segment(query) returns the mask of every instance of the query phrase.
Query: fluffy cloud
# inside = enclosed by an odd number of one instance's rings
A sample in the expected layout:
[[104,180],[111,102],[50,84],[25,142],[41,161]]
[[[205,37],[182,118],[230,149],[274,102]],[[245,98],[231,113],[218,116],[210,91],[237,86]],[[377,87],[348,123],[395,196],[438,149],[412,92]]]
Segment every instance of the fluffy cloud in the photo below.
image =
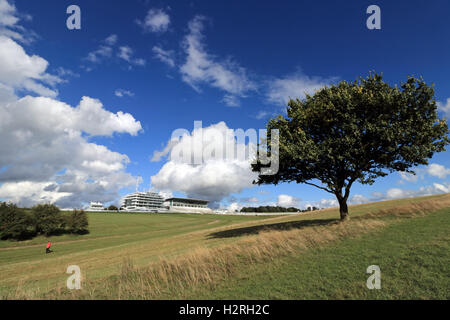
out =
[[415,175],[408,173],[402,172],[398,172],[401,178],[400,182],[410,182],[415,183],[420,180],[423,180],[427,175],[441,179],[445,179],[450,173],[450,169],[442,165],[435,163],[433,163],[425,167],[418,168],[414,170],[416,174]]
[[206,52],[205,47],[202,41],[204,37],[202,33],[204,28],[203,23],[204,18],[200,16],[196,16],[188,25],[189,32],[186,36],[183,42],[183,47],[186,54],[186,61],[180,68],[182,79],[196,90],[200,91],[200,84],[206,84],[226,92],[224,102],[232,106],[237,104],[238,97],[244,97],[247,92],[256,89],[256,85],[247,77],[246,70],[230,60],[221,62],[216,61],[215,57]]
[[240,204],[236,202],[232,202],[234,203],[229,204],[227,208],[226,207],[227,211],[232,212],[239,212],[242,208],[243,206]]
[[294,99],[297,98],[305,98],[305,93],[312,94],[317,90],[330,83],[333,79],[324,79],[317,77],[309,77],[301,73],[297,73],[286,77],[274,79],[268,82],[268,90],[266,94],[266,98],[267,102],[277,105],[286,106],[290,98]]
[[300,207],[302,209],[306,209],[309,207],[314,207],[322,209],[329,208],[339,207],[338,201],[335,199],[321,199],[320,201],[316,201],[308,202],[303,203]]
[[371,200],[366,197],[362,195],[358,194],[352,196],[349,201],[349,204],[360,204],[369,202]]
[[143,21],[137,20],[137,24],[141,26],[145,31],[150,32],[159,33],[167,31],[170,24],[170,17],[164,10],[160,9],[150,9],[147,14]]
[[399,174],[401,178],[401,183],[405,182],[409,182],[416,183],[422,175],[420,174],[419,174],[418,170],[416,170],[416,174],[412,174],[404,172],[399,172]]
[[446,102],[446,103],[439,102],[437,103],[438,107],[438,110],[442,112],[448,117],[450,117],[450,98],[448,98]]
[[114,200],[120,188],[134,184],[135,178],[124,171],[129,160],[127,156],[110,150],[104,146],[89,142],[87,136],[109,136],[115,133],[127,133],[135,136],[141,129],[141,125],[131,115],[120,112],[114,114],[104,109],[100,101],[85,96],[77,107],[72,107],[62,102],[49,98],[28,96],[9,103],[0,102],[0,169],[0,198],[9,199],[26,206],[39,202],[55,202],[63,207],[80,205],[91,200],[110,201]]
[[26,15],[21,15],[18,13],[14,4],[10,4],[7,0],[0,0],[0,34],[12,39],[25,43],[30,43],[36,38],[36,34],[30,30],[26,30],[23,26],[18,25],[18,23],[21,19],[30,20],[32,16]]
[[321,199],[319,202],[313,203],[317,205],[312,205],[320,208],[331,208],[336,207],[339,205],[337,200],[335,199]]
[[[170,158],[156,175],[151,177],[152,186],[158,189],[183,192],[190,197],[203,198],[212,201],[219,201],[232,193],[237,193],[251,186],[257,175],[250,170],[249,156],[245,159],[240,159],[226,152],[219,156],[223,150],[235,150],[236,154],[240,152],[250,152],[251,146],[237,143],[232,132],[223,121],[219,123],[202,129],[195,129],[192,134],[186,134],[177,140],[171,140],[165,150],[154,155],[154,161],[170,153]],[[196,154],[201,156],[200,162],[189,162]],[[182,158],[177,156],[182,153]]]
[[46,60],[36,55],[31,56],[26,53],[22,46],[10,38],[0,35],[0,83],[5,87],[20,91],[29,91],[44,96],[55,97],[59,93],[54,89],[48,87],[63,82],[59,77],[46,73],[47,68],[49,64]]
[[5,0],[0,0],[0,102],[5,102],[15,100],[16,94],[24,92],[36,94],[44,96],[55,97],[59,93],[52,87],[64,81],[59,77],[46,72],[49,64],[44,58],[36,55],[30,55],[26,53],[23,47],[15,41],[27,42],[23,36],[26,32],[27,36],[34,33],[32,31],[28,31],[18,24],[21,18],[32,19],[28,16],[19,14],[14,5]]
[[280,194],[282,195],[279,195],[277,201],[277,205],[283,207],[296,207],[299,205],[300,199],[289,195],[284,194]]
[[19,20],[20,19],[16,16],[17,14],[16,9],[14,5],[10,4],[5,0],[0,0],[0,26],[11,27],[15,25]]
[[[19,20],[15,7],[4,0],[0,0],[0,196],[0,200],[11,200],[22,206],[29,206],[39,203],[55,203],[62,207],[79,207],[90,201],[110,202],[118,198],[118,190],[135,184],[136,179],[124,170],[130,161],[127,155],[111,151],[107,147],[91,142],[91,136],[112,136],[116,133],[135,135],[143,128],[130,114],[121,112],[113,113],[105,109],[99,100],[83,97],[78,106],[73,107],[54,98],[58,93],[53,87],[64,81],[61,76],[78,76],[69,70],[57,67],[58,76],[52,75],[46,72],[49,64],[45,59],[36,55],[29,55],[15,40],[22,38],[14,32],[25,30],[16,24]],[[90,57],[92,61],[111,54],[109,48],[117,43],[117,36],[112,35],[102,42],[102,47]],[[39,95],[38,97],[27,96],[19,98],[24,93],[30,92]],[[12,33],[5,32],[8,28]]]
[[426,186],[422,187],[417,190],[409,190],[397,188],[393,188],[386,191],[385,199],[379,199],[381,200],[385,200],[405,198],[424,196],[432,195],[436,194],[449,193],[450,191],[450,184],[446,183],[442,184],[435,183],[430,186]]
[[442,165],[436,164],[431,164],[426,168],[426,172],[430,175],[442,179],[446,178],[447,175],[450,175],[450,169],[446,168]]
[[53,184],[50,182],[42,182],[20,181],[21,182],[5,183],[0,186],[0,194],[2,198],[5,198],[15,203],[19,203],[24,206],[31,206],[37,203],[45,202],[46,203],[54,203],[63,197],[67,197],[71,196],[71,193],[59,192],[55,192],[50,188]]
[[[32,97],[28,96],[2,107],[4,119],[1,129],[6,135],[7,130],[14,130],[14,126],[20,124],[18,130],[22,130],[23,134],[29,131],[35,135],[59,132],[83,132],[92,136],[110,136],[114,133],[128,133],[135,136],[142,128],[140,122],[136,121],[131,114],[120,112],[114,114],[104,109],[102,103],[98,100],[87,97],[83,97],[78,106],[74,108],[62,102],[50,98],[42,97]],[[32,130],[24,130],[20,127],[32,129]]]

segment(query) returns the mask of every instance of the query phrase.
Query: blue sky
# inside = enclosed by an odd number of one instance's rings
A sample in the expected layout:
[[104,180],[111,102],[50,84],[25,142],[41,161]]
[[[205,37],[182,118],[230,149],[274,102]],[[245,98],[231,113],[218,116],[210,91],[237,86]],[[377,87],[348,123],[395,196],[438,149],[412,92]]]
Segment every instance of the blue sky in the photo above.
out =
[[[312,204],[324,207],[335,204],[331,195],[307,185],[285,184],[274,186],[251,187],[251,177],[233,164],[226,162],[187,173],[164,157],[152,162],[153,153],[166,147],[173,131],[179,127],[193,131],[194,121],[202,121],[203,126],[236,129],[263,129],[268,118],[285,110],[286,99],[302,95],[323,85],[364,76],[371,70],[383,72],[385,80],[393,84],[403,82],[408,75],[423,76],[426,82],[434,83],[441,116],[450,115],[449,59],[450,45],[449,2],[445,0],[425,1],[184,1],[65,1],[59,0],[23,1],[0,0],[0,36],[4,36],[4,54],[22,48],[30,63],[23,67],[11,57],[5,58],[0,68],[20,77],[0,77],[0,87],[15,97],[0,94],[0,105],[9,113],[10,127],[19,128],[13,137],[6,123],[2,132],[4,140],[14,141],[29,132],[36,138],[20,140],[24,148],[10,157],[0,158],[0,198],[29,205],[48,200],[67,207],[81,206],[90,201],[116,202],[121,195],[134,190],[137,176],[144,178],[139,190],[151,188],[170,194],[204,197],[221,206],[235,208],[250,205],[273,204],[303,206]],[[370,186],[355,185],[352,192],[354,202],[446,192],[450,189],[450,163],[447,151],[437,155],[430,161],[431,166],[420,168],[415,178],[394,173]],[[53,118],[55,122],[73,109],[64,109],[57,101],[75,109],[84,96],[101,101],[101,108],[89,99],[84,109],[66,117],[67,126],[55,131],[35,126],[31,118],[23,122],[23,113],[35,114],[39,96],[47,96],[52,107],[48,113],[43,105],[34,120],[42,125]],[[368,30],[366,9],[371,3],[381,7],[381,30]],[[77,4],[81,10],[81,30],[67,30],[67,6]],[[49,63],[40,69],[33,66],[33,55]],[[80,134],[76,141],[69,137],[68,128]],[[99,130],[106,118],[113,122]],[[48,155],[49,161],[38,160],[42,154]],[[81,154],[76,163],[72,156],[74,152]],[[29,85],[31,81],[48,90]],[[25,174],[30,167],[35,168],[30,175]],[[35,98],[24,101],[19,99],[27,96]]]

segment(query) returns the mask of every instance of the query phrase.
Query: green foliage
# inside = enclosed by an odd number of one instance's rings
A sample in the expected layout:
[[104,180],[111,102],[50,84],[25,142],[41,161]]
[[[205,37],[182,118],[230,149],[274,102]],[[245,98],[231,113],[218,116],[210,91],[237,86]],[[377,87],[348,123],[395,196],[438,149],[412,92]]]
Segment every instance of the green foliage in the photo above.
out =
[[36,222],[36,230],[39,234],[43,234],[47,236],[52,235],[60,234],[64,232],[65,226],[65,219],[57,206],[50,204],[40,204],[33,207],[32,210],[33,215]]
[[112,205],[111,204],[108,208],[109,211],[118,211],[118,208],[116,206]]
[[241,212],[254,213],[252,212],[261,213],[277,213],[292,212],[290,213],[299,212],[314,211],[319,210],[319,208],[313,207],[309,207],[305,210],[301,210],[297,208],[293,207],[285,208],[287,207],[273,206],[260,206],[258,207],[244,207],[239,211]]
[[74,210],[72,213],[67,216],[66,224],[66,228],[69,233],[78,234],[85,234],[89,233],[88,228],[88,218],[86,214],[83,210]]
[[42,204],[34,206],[29,213],[22,209],[11,203],[0,203],[0,239],[5,240],[9,239],[22,240],[29,239],[39,234],[47,236],[54,235],[59,235],[64,233],[83,234],[89,233],[88,226],[88,219],[86,213],[83,211],[74,210],[71,214],[65,215],[55,205],[47,204]]
[[15,204],[2,202],[0,205],[0,239],[3,240],[11,239],[22,240],[28,239],[32,237],[36,234],[32,218],[22,209],[17,207]]
[[[345,219],[348,213],[347,202],[352,184],[356,181],[362,184],[373,184],[375,179],[396,171],[415,173],[411,168],[418,165],[426,165],[434,153],[444,151],[446,146],[450,141],[448,137],[449,130],[446,121],[438,118],[434,90],[421,79],[411,77],[398,88],[391,86],[382,80],[382,75],[370,73],[367,79],[351,82],[343,81],[320,90],[313,95],[307,95],[305,99],[290,100],[288,104],[287,117],[280,115],[267,123],[269,155],[270,151],[271,129],[278,129],[280,133],[279,140],[279,172],[274,175],[259,176],[256,184],[277,184],[281,182],[292,182],[309,184],[333,194],[337,197],[341,208],[341,218]],[[259,172],[263,166],[260,162],[252,165],[253,171]]]

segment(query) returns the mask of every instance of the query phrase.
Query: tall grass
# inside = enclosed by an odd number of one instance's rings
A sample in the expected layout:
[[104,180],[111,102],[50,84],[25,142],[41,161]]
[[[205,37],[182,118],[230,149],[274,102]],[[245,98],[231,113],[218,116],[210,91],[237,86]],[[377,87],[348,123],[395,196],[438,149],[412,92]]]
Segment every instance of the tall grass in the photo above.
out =
[[249,265],[261,264],[288,255],[299,254],[303,251],[337,241],[344,238],[353,237],[368,233],[401,219],[419,217],[443,208],[450,207],[450,194],[442,197],[429,199],[358,216],[346,222],[333,221],[322,225],[304,227],[299,229],[281,230],[262,230],[258,234],[245,237],[235,243],[214,248],[198,248],[187,254],[171,259],[163,259],[144,268],[136,268],[131,258],[125,258],[120,271],[119,275],[107,278],[100,281],[85,281],[83,290],[70,292],[66,290],[49,292],[44,298],[54,299],[63,298],[72,299],[147,299],[170,298],[186,298],[185,293],[200,285],[214,286],[214,283],[232,276]]

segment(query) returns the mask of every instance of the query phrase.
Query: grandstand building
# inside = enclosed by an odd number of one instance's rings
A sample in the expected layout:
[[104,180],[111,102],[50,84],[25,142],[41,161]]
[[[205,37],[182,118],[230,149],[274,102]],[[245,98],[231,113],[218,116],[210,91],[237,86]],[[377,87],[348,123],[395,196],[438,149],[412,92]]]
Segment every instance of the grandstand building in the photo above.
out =
[[122,200],[122,205],[120,209],[127,212],[156,212],[165,211],[163,206],[164,198],[157,193],[153,192],[136,192],[125,196]]
[[169,212],[192,213],[214,213],[208,206],[208,201],[195,199],[177,198],[170,198],[165,200],[164,205]]
[[103,211],[105,209],[102,203],[100,202],[90,202],[90,204],[86,211],[91,212]]
[[195,199],[181,198],[169,198],[165,200],[162,196],[154,192],[134,192],[136,193],[129,194],[123,197],[120,211],[125,212],[149,212],[162,213],[166,212],[183,213],[214,213],[208,206],[208,201]]

